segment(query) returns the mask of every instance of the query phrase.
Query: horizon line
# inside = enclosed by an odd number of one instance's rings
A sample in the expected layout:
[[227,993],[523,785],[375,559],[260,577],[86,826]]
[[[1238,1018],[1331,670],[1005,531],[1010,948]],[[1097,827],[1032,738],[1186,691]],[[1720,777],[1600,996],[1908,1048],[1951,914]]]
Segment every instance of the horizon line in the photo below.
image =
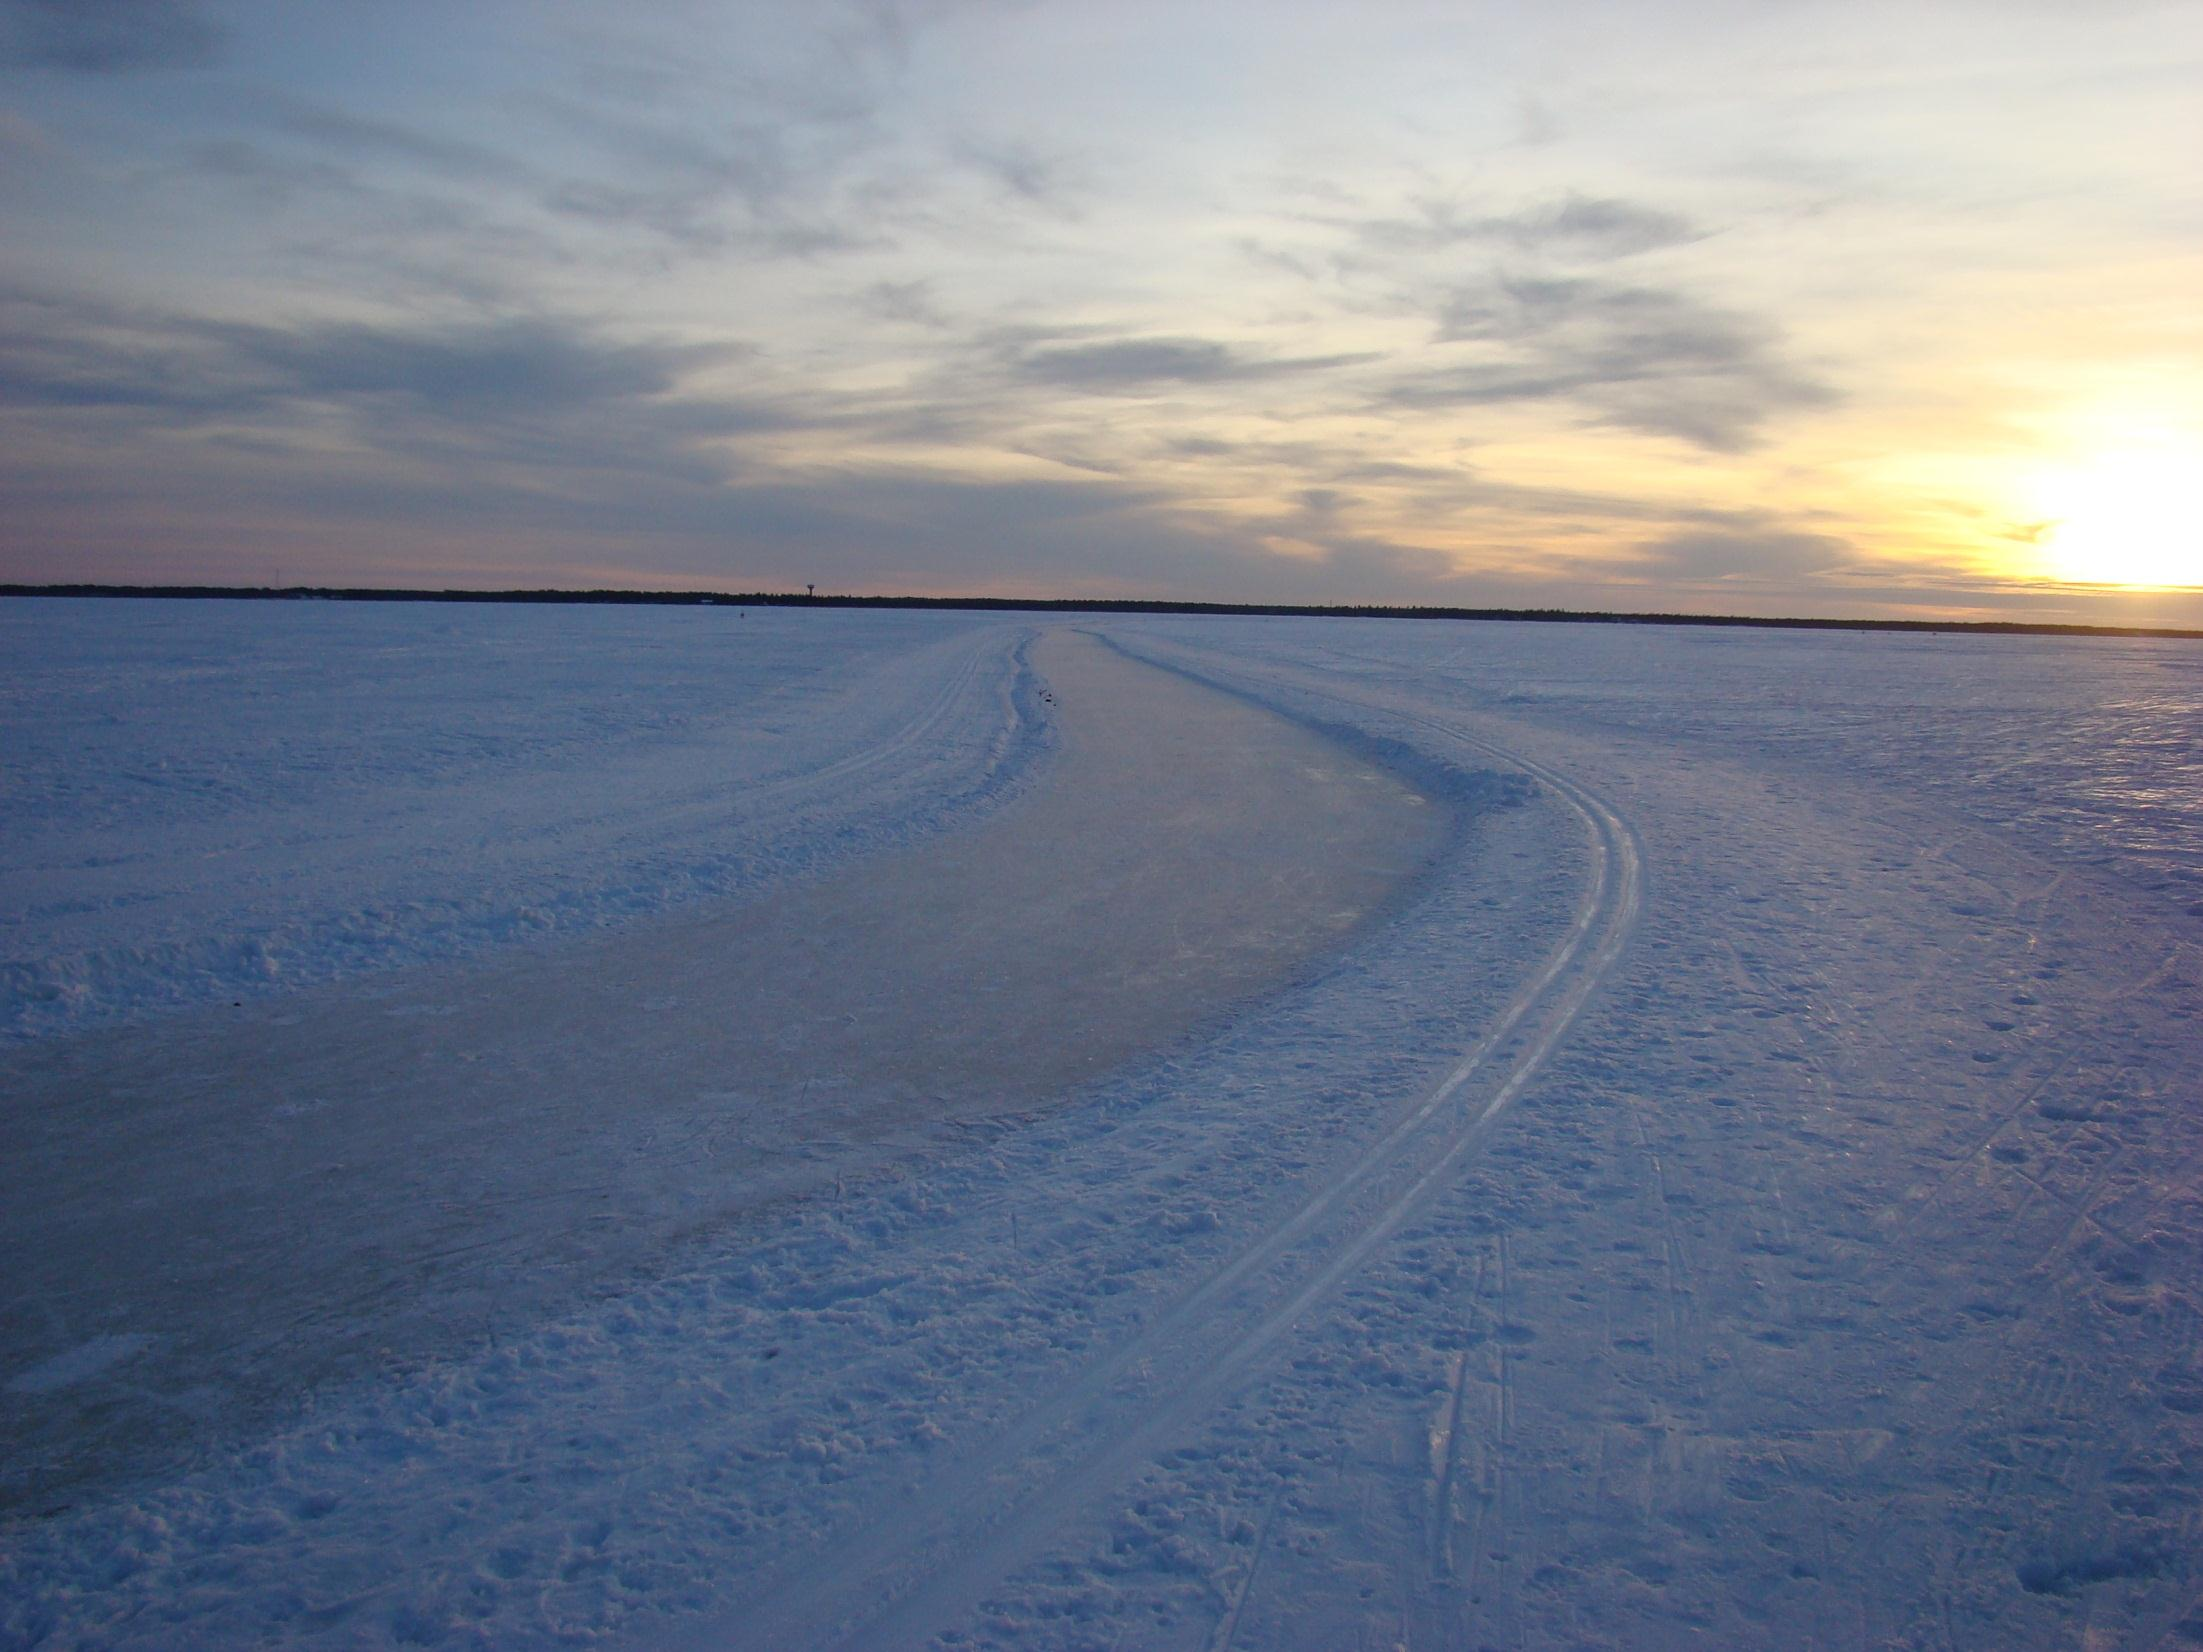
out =
[[980,595],[926,596],[784,591],[657,590],[627,587],[478,589],[407,587],[163,585],[0,582],[0,598],[308,600],[527,604],[879,608],[981,611],[1100,612],[1329,618],[1399,618],[1528,623],[1620,624],[1815,630],[2203,639],[2203,628],[2128,626],[2034,621],[1743,616],[1682,612],[1481,607],[1451,605],[1242,603],[1117,597],[1015,598]]

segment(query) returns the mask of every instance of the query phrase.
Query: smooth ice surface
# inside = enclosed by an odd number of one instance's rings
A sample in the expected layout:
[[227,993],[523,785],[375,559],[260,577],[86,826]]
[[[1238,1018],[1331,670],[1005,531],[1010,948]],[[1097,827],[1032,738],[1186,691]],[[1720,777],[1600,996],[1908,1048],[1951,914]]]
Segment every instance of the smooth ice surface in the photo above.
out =
[[[1083,620],[1126,649],[1313,724],[1408,776],[1465,822],[1408,904],[1301,979],[1032,1119],[1002,1119],[685,1248],[614,1293],[431,1364],[325,1391],[307,1418],[159,1484],[17,1522],[0,1560],[0,1634],[19,1642],[848,1647],[1865,1646],[2146,1648],[2203,1644],[2203,970],[2196,913],[2203,650],[2189,643],[1875,637],[1399,622]],[[131,1380],[124,1357],[84,1376],[87,1393]]]

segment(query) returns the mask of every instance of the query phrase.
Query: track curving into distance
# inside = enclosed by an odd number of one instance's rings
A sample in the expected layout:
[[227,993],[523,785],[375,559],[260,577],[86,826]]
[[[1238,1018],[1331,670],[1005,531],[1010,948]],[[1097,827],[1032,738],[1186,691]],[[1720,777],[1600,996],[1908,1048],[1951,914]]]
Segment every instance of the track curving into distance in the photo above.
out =
[[1408,719],[1533,776],[1580,819],[1591,864],[1571,927],[1546,960],[1494,1014],[1483,1036],[1357,1160],[1129,1336],[1098,1355],[1014,1424],[949,1464],[833,1543],[831,1555],[768,1578],[745,1607],[687,1645],[816,1650],[916,1644],[968,1618],[1002,1580],[1043,1551],[1065,1526],[1253,1381],[1267,1352],[1441,1192],[1562,1041],[1624,952],[1641,911],[1642,855],[1636,835],[1618,811],[1569,777],[1440,719],[1407,712]]

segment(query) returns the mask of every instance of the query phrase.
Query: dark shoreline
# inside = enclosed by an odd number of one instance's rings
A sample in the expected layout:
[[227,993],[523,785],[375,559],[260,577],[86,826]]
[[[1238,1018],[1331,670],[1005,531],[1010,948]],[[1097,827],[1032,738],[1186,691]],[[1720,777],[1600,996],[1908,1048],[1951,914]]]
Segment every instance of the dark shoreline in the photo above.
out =
[[822,595],[786,592],[649,591],[615,589],[453,590],[357,587],[250,587],[69,584],[0,584],[0,597],[223,599],[614,605],[808,607],[1468,620],[1508,622],[1683,626],[1874,632],[2203,639],[2203,629],[1993,621],[1755,617],[1701,614],[1379,605],[1254,604],[1103,598],[1019,599],[1010,598]]

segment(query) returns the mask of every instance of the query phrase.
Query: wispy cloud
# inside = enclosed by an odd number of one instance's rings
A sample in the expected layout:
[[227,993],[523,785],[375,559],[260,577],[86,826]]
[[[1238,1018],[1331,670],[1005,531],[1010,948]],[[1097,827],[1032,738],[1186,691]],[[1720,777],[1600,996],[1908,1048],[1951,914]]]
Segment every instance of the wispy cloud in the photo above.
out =
[[695,366],[726,360],[735,351],[728,346],[654,345],[603,342],[572,326],[532,319],[416,332],[359,326],[287,330],[231,326],[201,330],[232,347],[241,359],[268,368],[281,394],[334,398],[400,396],[434,409],[470,416],[665,395]]
[[1846,541],[1833,535],[1795,530],[1772,524],[1759,527],[1681,529],[1637,547],[1646,565],[1662,574],[1696,581],[1746,578],[1759,581],[1787,582],[1799,576],[1818,576],[1856,563],[1857,553]]
[[1078,165],[1063,156],[1048,154],[1030,143],[966,139],[953,146],[957,159],[1011,200],[1056,216],[1075,217],[1088,186]]
[[866,312],[881,319],[937,331],[948,329],[950,321],[937,299],[934,283],[923,278],[907,280],[883,280],[869,284],[859,296],[858,303]]
[[1468,361],[1403,376],[1386,395],[1395,406],[1468,408],[1545,401],[1567,404],[1584,418],[1723,452],[1739,452],[1755,444],[1768,422],[1785,413],[1826,406],[1835,399],[1834,389],[1786,359],[1775,326],[1674,291],[1589,278],[1494,278],[1455,287],[1437,314],[1439,343],[1472,347]]
[[690,19],[678,28],[661,15],[632,28],[593,20],[582,39],[595,62],[554,91],[537,91],[524,102],[556,135],[561,167],[539,195],[544,209],[613,237],[650,237],[685,253],[810,259],[887,248],[918,191],[900,160],[882,109],[929,20],[927,7],[873,1],[823,8],[809,25],[768,8],[737,8]]
[[484,145],[436,133],[405,122],[362,115],[334,106],[280,93],[257,100],[268,126],[345,161],[392,160],[453,180],[503,182],[528,179],[534,170],[510,155]]
[[447,468],[463,459],[489,459],[539,472],[547,484],[574,472],[622,469],[716,480],[731,468],[715,440],[805,426],[812,417],[783,405],[686,390],[693,375],[740,359],[741,346],[615,341],[582,324],[541,317],[413,329],[344,325],[274,327],[151,314],[20,297],[0,308],[0,398],[22,415],[39,408],[97,419],[90,431],[157,424],[169,432],[231,439],[251,431],[279,441],[304,427],[360,453]]
[[1252,354],[1215,340],[1195,337],[1134,337],[1029,350],[1017,358],[1016,371],[1027,380],[1084,392],[1138,394],[1166,385],[1210,385],[1315,372],[1366,361],[1366,354],[1268,357]]
[[92,75],[112,75],[205,67],[217,61],[227,40],[227,31],[207,18],[202,7],[187,0],[7,0],[0,8],[0,63]]
[[1452,200],[1428,199],[1417,202],[1412,215],[1369,218],[1347,224],[1363,247],[1386,252],[1428,253],[1472,245],[1494,246],[1592,260],[1615,260],[1702,239],[1705,233],[1680,215],[1628,200],[1570,192],[1560,198],[1501,213],[1473,211]]
[[807,141],[803,129],[758,122],[730,124],[704,134],[687,127],[595,110],[576,116],[576,124],[592,141],[602,160],[594,175],[567,176],[546,187],[541,200],[550,211],[616,232],[644,232],[695,250],[736,248],[799,257],[880,245],[883,239],[869,212],[851,214],[835,192],[847,156],[839,145]]

